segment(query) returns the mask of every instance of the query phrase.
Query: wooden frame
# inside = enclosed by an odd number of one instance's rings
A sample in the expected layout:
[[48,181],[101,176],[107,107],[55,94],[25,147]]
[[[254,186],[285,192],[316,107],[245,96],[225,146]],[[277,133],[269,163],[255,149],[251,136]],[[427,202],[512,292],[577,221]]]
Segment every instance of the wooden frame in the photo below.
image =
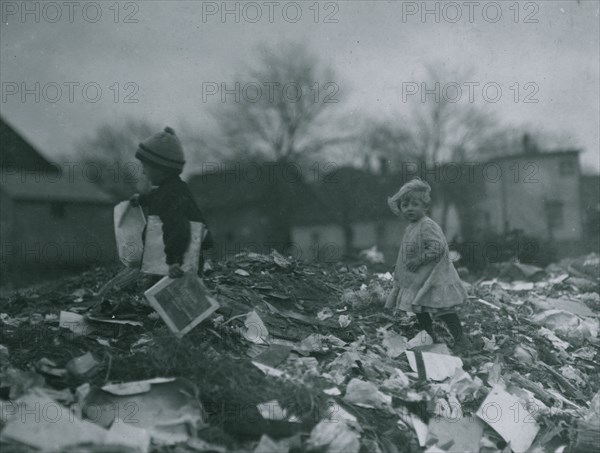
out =
[[192,271],[187,271],[183,277],[175,279],[165,277],[158,282],[144,293],[151,306],[155,309],[172,332],[180,338],[190,331],[219,308],[219,304],[209,293],[202,280]]

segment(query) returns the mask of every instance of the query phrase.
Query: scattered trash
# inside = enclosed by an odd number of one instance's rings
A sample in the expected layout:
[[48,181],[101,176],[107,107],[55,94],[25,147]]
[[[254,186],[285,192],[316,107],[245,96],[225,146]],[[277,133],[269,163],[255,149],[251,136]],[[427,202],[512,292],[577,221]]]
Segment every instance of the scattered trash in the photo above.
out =
[[262,371],[264,374],[269,376],[276,377],[282,377],[286,375],[284,371],[276,369],[276,368],[260,363],[261,362],[252,361],[252,364]]
[[82,336],[91,334],[95,330],[93,326],[90,325],[83,316],[75,313],[64,311],[60,311],[59,327],[68,329],[76,335]]
[[281,440],[277,442],[272,439],[267,435],[263,434],[258,444],[253,451],[253,453],[287,453],[289,450],[289,444],[285,440]]
[[341,328],[344,328],[349,326],[351,322],[351,320],[350,316],[346,315],[339,315],[338,322]]
[[528,450],[540,429],[540,427],[527,409],[527,405],[522,403],[520,399],[510,394],[496,385],[490,392],[479,408],[476,415],[495,430],[509,444],[511,449],[516,452],[523,452]]
[[375,245],[370,248],[361,251],[359,255],[366,260],[371,263],[376,264],[381,263],[385,263],[385,258],[383,253],[379,251],[376,245]]
[[109,445],[125,447],[141,453],[147,453],[150,449],[151,437],[147,430],[138,428],[134,424],[125,422],[119,419],[115,419],[107,433],[105,441]]
[[271,255],[275,264],[284,269],[286,269],[290,267],[291,266],[291,262],[282,255],[275,250],[272,250]]
[[127,424],[132,424],[136,428],[146,430],[154,441],[160,444],[169,445],[179,442],[184,442],[201,427],[205,426],[202,415],[203,409],[198,399],[198,391],[192,383],[184,379],[163,378],[149,380],[107,385],[99,389],[91,389],[85,397],[83,408],[84,417],[105,428],[115,423],[117,419]]
[[408,347],[408,341],[405,337],[394,332],[390,332],[386,331],[384,337],[382,344],[386,349],[387,354],[391,358],[396,358],[400,356]]
[[419,446],[423,447],[426,445],[428,433],[428,427],[417,415],[411,414],[410,420],[413,428],[416,433],[419,442]]
[[450,418],[448,413],[443,416],[430,421],[428,425],[427,444],[435,441],[434,445],[444,449],[438,451],[457,453],[470,452],[478,452],[480,447],[480,442],[483,435],[484,425],[478,418],[470,418],[462,416],[455,418]]
[[5,325],[14,327],[18,327],[22,322],[22,320],[12,318],[6,313],[0,313],[0,321]]
[[517,345],[512,355],[518,360],[525,364],[529,365],[533,365],[537,361],[538,357],[537,351],[532,347],[525,345],[521,344]]
[[257,408],[260,414],[264,419],[269,420],[283,421],[288,419],[287,409],[282,408],[277,400],[273,400],[264,403],[258,404]]
[[0,364],[7,363],[8,363],[9,355],[9,351],[7,347],[3,345],[0,345]]
[[67,375],[67,369],[61,368],[54,362],[44,357],[36,362],[35,368],[39,372],[48,375],[61,378]]
[[254,361],[273,367],[275,367],[279,365],[286,360],[288,356],[292,349],[292,346],[285,345],[271,344],[267,349],[255,357],[254,356]]
[[140,322],[126,319],[106,318],[99,317],[97,316],[89,315],[84,318],[88,321],[110,324],[121,325],[128,325],[136,327],[141,327],[144,325]]
[[324,393],[328,395],[335,396],[339,396],[341,395],[341,391],[336,387],[334,387],[327,389],[323,390]]
[[425,330],[421,331],[407,343],[407,349],[414,349],[419,347],[428,345],[432,345],[434,342],[431,336],[430,336]]
[[382,386],[387,389],[395,391],[400,391],[406,389],[410,385],[410,381],[408,377],[401,369],[395,368],[393,374],[388,378],[384,380]]
[[391,396],[385,394],[379,391],[375,385],[369,382],[366,382],[356,378],[354,378],[347,384],[344,400],[355,405],[368,408],[381,408],[386,405],[390,405],[392,400]]
[[589,338],[596,338],[598,335],[599,325],[597,320],[592,318],[587,318],[583,319],[569,312],[563,310],[554,309],[541,312],[531,318],[534,323],[546,327],[560,335],[569,338],[578,338],[582,339]]
[[[202,291],[219,295],[220,314],[182,341],[162,337],[166,330],[157,311],[148,315],[148,304],[127,290],[111,297],[110,303],[127,310],[124,314],[85,316],[86,304],[80,304],[106,275],[106,269],[87,271],[64,284],[52,295],[26,290],[17,297],[29,299],[20,315],[9,302],[0,318],[4,333],[0,347],[0,412],[6,415],[1,439],[16,449],[57,447],[56,451],[147,451],[169,446],[177,450],[282,452],[299,451],[359,451],[390,452],[419,448],[427,452],[490,451],[591,451],[597,442],[600,407],[597,374],[600,296],[593,274],[595,258],[548,266],[544,271],[501,263],[504,281],[496,275],[463,274],[469,281],[469,300],[459,308],[463,326],[474,347],[466,354],[441,342],[450,339],[443,333],[435,344],[410,313],[387,314],[382,308],[393,277],[390,273],[374,274],[358,263],[331,266],[301,262],[274,252],[267,255],[245,252],[229,260],[214,262]],[[32,427],[19,420],[18,398],[30,398],[30,404],[51,404],[72,419],[81,433],[61,429],[42,423]],[[159,302],[181,333],[203,311],[196,311],[196,293],[186,287]],[[247,417],[230,418],[237,403],[251,409],[257,423],[247,423]],[[22,338],[44,332],[42,348],[27,348]],[[161,376],[167,370],[180,376],[127,382],[130,376]],[[212,405],[206,414],[199,400],[200,393]],[[110,324],[118,327],[118,335],[107,334]],[[117,380],[99,389],[96,384],[109,379]],[[201,389],[182,378],[193,376]],[[319,409],[320,418],[310,417],[312,409]],[[191,302],[191,309],[182,303],[181,297]],[[31,367],[28,371],[19,370],[15,365]]]
[[393,275],[389,272],[385,272],[387,273],[377,273],[376,272],[375,277],[383,281],[387,281],[391,282],[393,279]]
[[326,419],[319,422],[313,429],[307,443],[308,449],[322,449],[329,453],[358,453],[360,446],[360,436],[342,420],[337,421],[332,423],[332,421]]
[[541,327],[538,332],[539,335],[550,340],[555,348],[562,350],[566,350],[570,345],[568,342],[564,341],[559,338],[551,331],[545,327]]
[[94,358],[92,354],[89,351],[88,353],[73,359],[67,363],[66,368],[67,370],[72,376],[79,377],[83,376],[89,373],[96,368],[100,364]]
[[332,311],[329,307],[327,307],[323,309],[317,314],[317,319],[321,321],[323,321],[333,316],[334,315]]
[[406,351],[406,355],[411,369],[416,372],[418,371],[417,360],[417,354],[422,356],[426,378],[436,381],[442,381],[454,375],[456,369],[462,369],[463,363],[460,358],[448,355],[428,352],[422,352]]
[[106,441],[106,430],[94,424],[69,415],[69,410],[50,398],[41,391],[32,391],[14,401],[13,414],[9,415],[6,425],[1,433],[0,440],[17,442],[35,448],[46,451],[64,451],[69,447],[81,444],[91,444],[104,445]]
[[255,311],[251,311],[246,315],[246,319],[244,323],[245,329],[243,333],[245,339],[250,342],[257,344],[267,344],[269,333],[267,328],[262,320],[259,315]]
[[593,317],[594,314],[583,302],[574,300],[550,298],[543,298],[533,297],[528,300],[538,308],[542,310],[553,310],[551,309],[562,310],[581,317]]

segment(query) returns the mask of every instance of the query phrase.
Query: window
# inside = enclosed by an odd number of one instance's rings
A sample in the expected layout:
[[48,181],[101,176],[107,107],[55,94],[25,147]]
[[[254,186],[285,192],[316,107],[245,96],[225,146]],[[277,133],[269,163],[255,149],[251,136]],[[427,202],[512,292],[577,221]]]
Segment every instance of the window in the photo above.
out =
[[575,165],[575,161],[572,159],[567,159],[565,158],[560,161],[559,167],[559,171],[561,176],[571,175],[575,174],[576,169]]
[[545,205],[548,228],[552,230],[560,227],[564,225],[564,220],[563,203],[560,201],[547,201]]
[[64,203],[56,202],[52,202],[50,208],[51,216],[54,218],[64,218],[65,216],[65,205]]

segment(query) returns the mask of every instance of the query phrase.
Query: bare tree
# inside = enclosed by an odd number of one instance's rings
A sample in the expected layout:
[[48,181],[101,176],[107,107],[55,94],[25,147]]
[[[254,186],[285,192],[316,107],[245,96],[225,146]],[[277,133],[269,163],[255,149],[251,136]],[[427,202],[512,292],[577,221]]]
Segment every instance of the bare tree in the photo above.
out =
[[324,117],[325,112],[332,113],[344,94],[340,88],[333,70],[324,64],[303,45],[295,44],[269,47],[262,45],[258,50],[258,57],[254,63],[246,67],[233,86],[242,93],[237,99],[225,97],[223,103],[213,112],[223,133],[228,150],[236,156],[260,156],[280,162],[288,162],[317,153],[329,146],[349,141],[349,134],[342,134],[332,131],[333,119]]
[[[412,116],[414,120],[411,124],[413,142],[419,157],[419,164],[432,168],[451,162],[458,165],[480,158],[484,155],[484,149],[491,150],[491,144],[505,140],[507,129],[501,127],[497,118],[490,112],[474,105],[451,101],[441,94],[437,99],[432,96],[426,97],[425,102],[415,107]],[[439,190],[441,209],[441,227],[445,230],[450,204],[469,205],[473,202],[469,197],[474,193],[474,187],[466,187],[462,185],[466,180],[462,177],[456,184],[439,180],[434,182],[443,190]],[[466,72],[462,74],[455,73],[444,74],[430,64],[427,68],[427,87],[433,88],[452,80],[469,80]],[[468,220],[468,214],[461,215],[462,209],[458,209],[462,227]]]
[[[299,162],[305,165],[309,159],[314,159],[328,147],[344,144],[354,139],[351,133],[342,133],[336,121],[337,108],[344,94],[339,85],[333,70],[302,44],[266,46],[259,47],[256,58],[244,68],[233,84],[227,84],[228,90],[234,90],[234,94],[227,94],[212,112],[219,125],[222,143],[219,147],[227,151],[229,159],[240,161],[254,160],[259,161],[271,160],[280,165]],[[278,237],[275,241],[283,246],[290,242],[291,188],[283,181],[278,181],[279,186],[272,191],[267,202],[272,209],[270,237]]]
[[147,183],[142,174],[141,167],[135,156],[139,142],[160,129],[142,120],[129,119],[119,125],[103,124],[90,135],[77,144],[76,151],[85,163],[98,168],[98,182],[102,187],[120,198],[126,198],[145,188]]
[[[99,127],[77,145],[77,153],[86,164],[97,167],[98,182],[102,187],[120,198],[127,198],[136,192],[144,191],[150,188],[149,183],[142,173],[140,162],[134,157],[140,141],[161,130],[164,126],[155,125],[143,120],[130,118],[118,125],[104,124]],[[178,136],[182,142],[186,157],[186,171],[192,170],[205,158],[209,156],[208,147],[202,135],[191,124],[183,123],[176,130]]]

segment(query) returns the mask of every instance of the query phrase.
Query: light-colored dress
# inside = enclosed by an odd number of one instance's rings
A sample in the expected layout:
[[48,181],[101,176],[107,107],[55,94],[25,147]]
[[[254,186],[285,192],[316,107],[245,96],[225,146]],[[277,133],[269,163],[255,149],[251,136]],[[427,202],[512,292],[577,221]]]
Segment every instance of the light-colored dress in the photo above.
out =
[[[441,314],[453,312],[453,308],[467,300],[467,294],[453,265],[449,258],[449,252],[446,239],[440,227],[431,218],[424,216],[419,221],[407,225],[401,244],[397,260],[394,277],[394,287],[387,299],[386,308],[417,313],[427,312],[434,314]],[[415,259],[426,261],[414,272],[409,271],[406,264]]]

